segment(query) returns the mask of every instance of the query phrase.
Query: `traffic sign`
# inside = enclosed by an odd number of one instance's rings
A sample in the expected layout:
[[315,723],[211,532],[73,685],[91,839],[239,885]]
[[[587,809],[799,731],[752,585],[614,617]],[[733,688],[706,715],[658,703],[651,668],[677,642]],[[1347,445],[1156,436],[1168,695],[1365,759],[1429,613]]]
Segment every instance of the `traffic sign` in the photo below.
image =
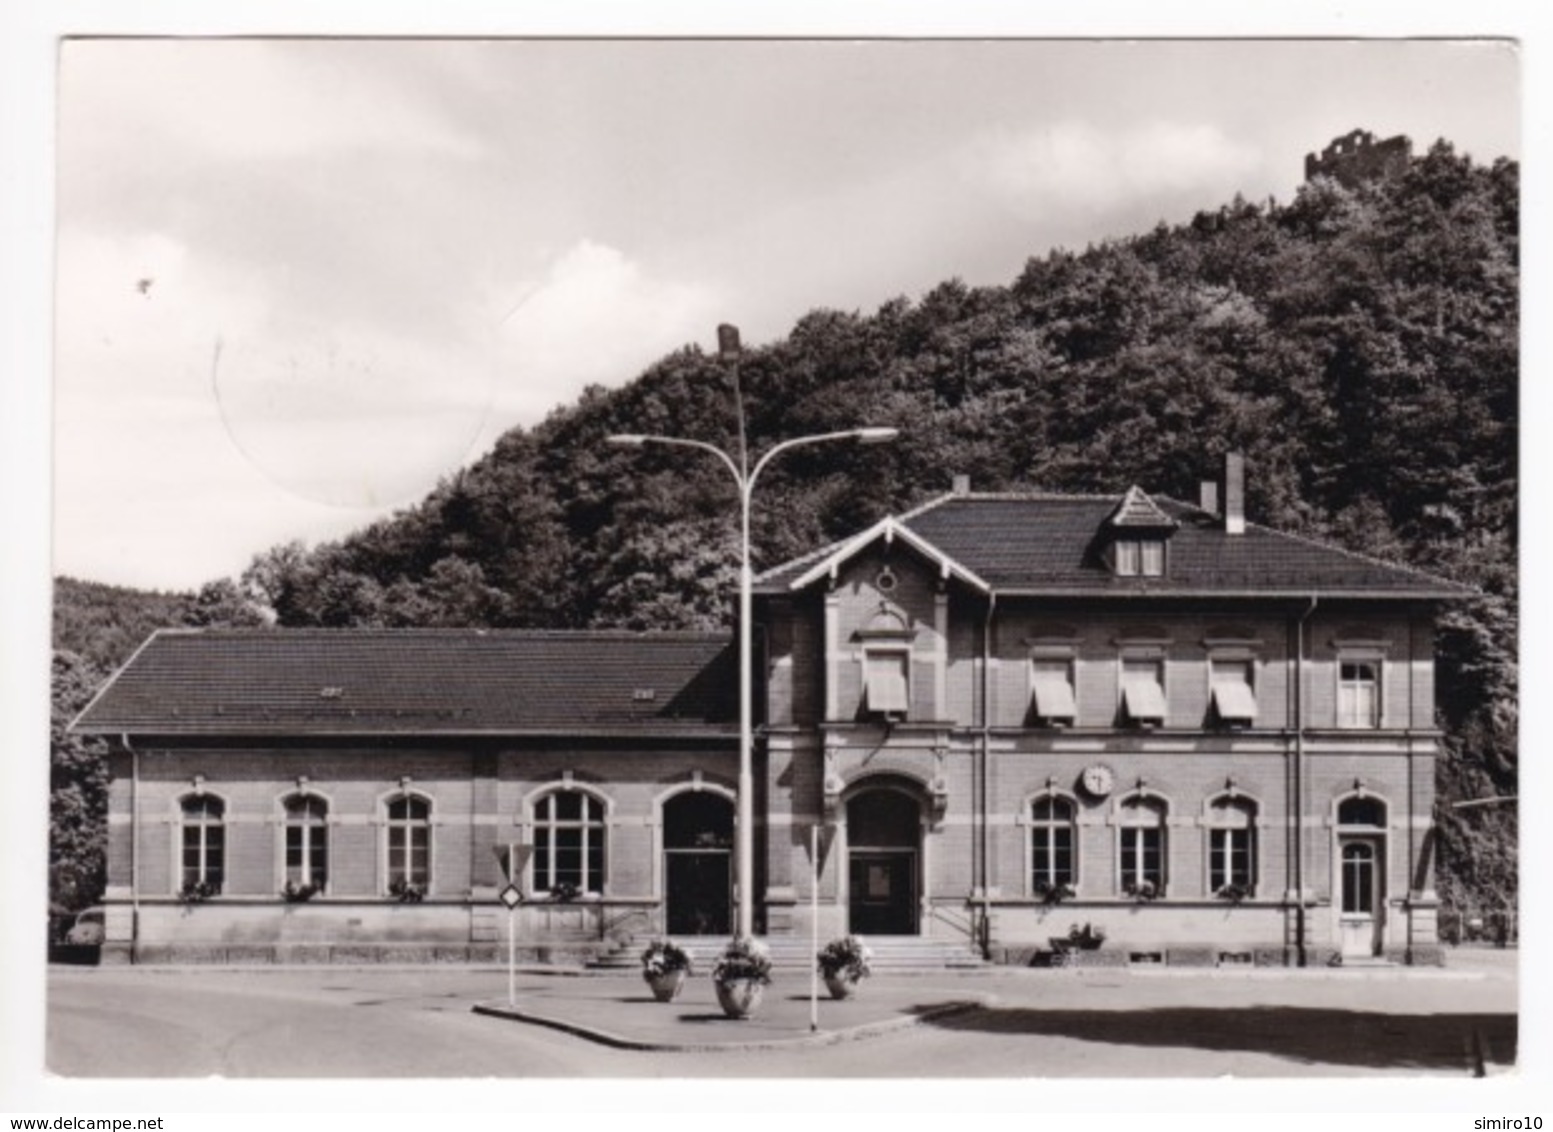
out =
[[509,884],[500,891],[499,898],[504,905],[510,910],[515,909],[523,900],[522,894],[515,885]]

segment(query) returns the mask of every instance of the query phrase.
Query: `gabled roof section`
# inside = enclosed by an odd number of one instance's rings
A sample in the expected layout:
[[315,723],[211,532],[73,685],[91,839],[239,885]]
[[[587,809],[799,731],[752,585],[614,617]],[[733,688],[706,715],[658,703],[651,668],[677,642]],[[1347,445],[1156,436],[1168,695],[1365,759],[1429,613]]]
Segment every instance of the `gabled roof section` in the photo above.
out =
[[465,630],[266,630],[159,631],[105,686],[71,727],[83,734],[250,736],[325,735],[348,736],[528,735],[726,737],[737,734],[737,672],[731,642],[725,634]]
[[1106,520],[1106,527],[1114,529],[1163,531],[1174,530],[1179,524],[1162,510],[1140,487],[1134,485],[1129,489],[1115,509]]
[[[975,493],[943,495],[893,521],[896,537],[913,546],[931,548],[931,560],[950,562],[982,590],[1031,595],[1129,597],[1143,595],[1272,597],[1353,596],[1435,600],[1469,596],[1474,590],[1411,568],[1375,560],[1338,547],[1248,523],[1243,534],[1228,534],[1220,517],[1164,496],[1148,497],[1142,491],[1108,495]],[[1094,538],[1117,516],[1134,516],[1170,524],[1170,568],[1166,577],[1117,577],[1093,555]],[[758,579],[759,593],[786,593],[822,575],[885,533],[883,521],[858,536],[770,570]]]
[[[761,576],[762,583],[775,582],[780,589],[801,590],[826,577],[834,578],[843,564],[877,543],[890,546],[899,541],[931,563],[945,579],[956,578],[979,592],[988,592],[990,587],[974,572],[895,517],[888,516],[851,539],[835,545],[816,561],[803,560],[804,565],[783,567]],[[773,586],[763,584],[761,589],[769,591]]]

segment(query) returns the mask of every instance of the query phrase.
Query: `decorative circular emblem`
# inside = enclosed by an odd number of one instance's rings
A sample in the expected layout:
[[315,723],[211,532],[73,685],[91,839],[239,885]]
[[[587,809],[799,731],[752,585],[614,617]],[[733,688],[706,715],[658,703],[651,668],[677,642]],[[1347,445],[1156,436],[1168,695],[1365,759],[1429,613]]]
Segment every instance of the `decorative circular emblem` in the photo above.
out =
[[893,592],[898,584],[898,580],[889,567],[885,566],[880,571],[876,578],[875,585],[880,592],[887,593]]
[[1114,784],[1114,776],[1112,770],[1104,764],[1095,764],[1082,771],[1081,782],[1085,791],[1095,797],[1104,797],[1110,793]]

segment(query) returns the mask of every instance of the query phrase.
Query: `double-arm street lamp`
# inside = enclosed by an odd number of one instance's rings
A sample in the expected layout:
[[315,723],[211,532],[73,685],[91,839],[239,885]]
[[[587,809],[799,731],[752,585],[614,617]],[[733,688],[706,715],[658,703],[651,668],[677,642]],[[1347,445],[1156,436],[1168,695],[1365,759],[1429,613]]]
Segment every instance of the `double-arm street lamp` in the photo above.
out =
[[[737,935],[753,936],[754,883],[753,844],[752,694],[753,690],[751,527],[751,504],[754,488],[763,469],[777,456],[796,447],[841,440],[872,444],[894,440],[899,430],[890,427],[867,427],[803,436],[782,441],[764,453],[751,468],[745,434],[742,403],[735,370],[735,388],[739,411],[739,440],[738,459],[710,443],[689,439],[645,434],[619,434],[608,437],[609,444],[632,447],[657,445],[693,448],[717,456],[732,474],[739,489],[741,520],[739,599],[740,741],[737,801],[735,881],[739,889]],[[740,349],[737,329],[725,325],[719,327],[720,358],[735,363]]]

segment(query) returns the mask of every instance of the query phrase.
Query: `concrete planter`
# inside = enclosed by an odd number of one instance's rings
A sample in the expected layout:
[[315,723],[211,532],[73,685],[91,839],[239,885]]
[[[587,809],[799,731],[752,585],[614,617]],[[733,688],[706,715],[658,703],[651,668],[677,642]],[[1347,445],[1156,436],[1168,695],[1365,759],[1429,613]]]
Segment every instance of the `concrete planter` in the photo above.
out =
[[657,1002],[671,1002],[679,996],[686,979],[686,972],[683,968],[654,975],[644,973],[644,978]]
[[737,979],[725,981],[713,981],[720,1007],[728,1017],[738,1019],[747,1018],[757,1009],[763,998],[764,984],[757,979]]

